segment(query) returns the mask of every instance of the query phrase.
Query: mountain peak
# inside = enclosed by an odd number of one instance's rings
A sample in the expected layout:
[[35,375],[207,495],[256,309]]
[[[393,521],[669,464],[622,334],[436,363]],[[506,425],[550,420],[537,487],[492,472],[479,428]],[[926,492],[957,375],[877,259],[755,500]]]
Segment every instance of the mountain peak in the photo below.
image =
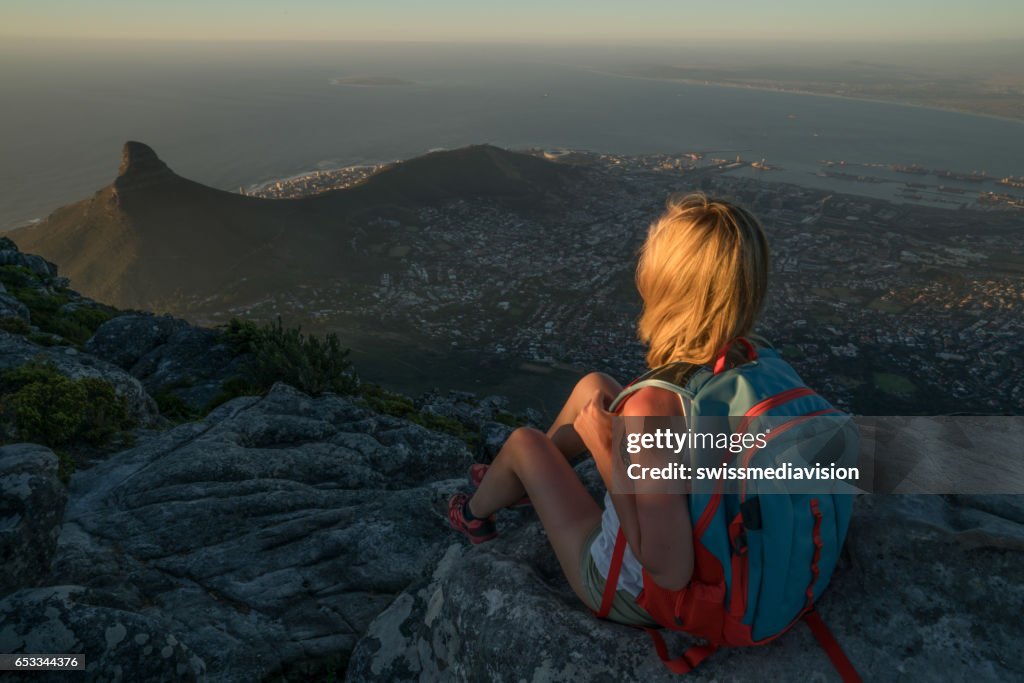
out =
[[143,143],[135,141],[127,141],[123,146],[121,165],[113,186],[119,191],[149,187],[176,176],[159,157],[151,147]]

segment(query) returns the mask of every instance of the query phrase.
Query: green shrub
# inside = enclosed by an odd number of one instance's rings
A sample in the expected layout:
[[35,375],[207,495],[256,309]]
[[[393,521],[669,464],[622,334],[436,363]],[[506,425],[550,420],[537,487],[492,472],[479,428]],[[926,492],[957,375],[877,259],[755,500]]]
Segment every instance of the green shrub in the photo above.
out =
[[53,292],[34,287],[13,287],[10,292],[25,305],[29,310],[33,324],[46,331],[50,331],[50,324],[53,319],[59,316],[59,309],[70,300],[69,296],[62,292]]
[[418,410],[410,398],[383,388],[378,385],[364,383],[359,386],[359,393],[366,406],[377,412],[408,420],[429,429],[451,435],[462,440],[473,450],[478,444],[480,435],[468,429],[457,419]]
[[32,320],[42,331],[57,335],[74,344],[80,346],[90,339],[98,327],[117,315],[116,309],[80,307],[69,311],[61,308],[69,301],[65,294],[50,294],[29,290],[30,293],[22,292],[17,296],[29,308]]
[[59,315],[54,322],[55,329],[50,330],[79,345],[83,344],[91,338],[100,326],[119,314],[116,309],[104,307],[95,308],[83,307]]
[[40,280],[38,276],[28,269],[22,266],[12,265],[0,266],[0,281],[7,289],[14,289],[33,286],[38,284]]
[[153,395],[155,401],[162,416],[176,423],[182,423],[196,419],[201,416],[193,409],[179,396],[166,390]]
[[23,318],[9,316],[0,318],[0,330],[13,334],[26,335],[30,334],[32,330],[30,326]]
[[49,347],[62,345],[64,340],[60,337],[47,332],[33,332],[27,335],[27,339],[31,342],[40,346]]
[[70,475],[71,459],[66,453],[66,449],[84,446],[101,447],[109,444],[115,436],[135,425],[129,414],[127,400],[117,395],[108,382],[95,378],[69,379],[50,364],[33,362],[0,373],[0,418],[20,440],[43,444],[55,450],[61,459],[62,472],[66,476]]
[[229,344],[236,353],[241,354],[254,353],[261,329],[257,324],[251,321],[244,321],[233,317],[223,328],[221,332],[221,340]]
[[73,456],[65,450],[55,448],[54,452],[58,459],[58,476],[66,485],[69,481],[71,476],[75,470],[75,462]]
[[251,356],[243,367],[242,374],[232,382],[230,388],[225,382],[225,393],[238,395],[264,393],[276,382],[283,382],[313,396],[328,392],[344,394],[353,393],[357,387],[357,381],[351,369],[349,350],[343,348],[336,334],[331,333],[322,337],[303,334],[300,327],[286,328],[279,319],[261,327],[252,322],[231,320],[222,333],[225,341],[232,345],[236,352]]
[[62,288],[50,289],[42,287],[43,281],[38,276],[21,266],[1,266],[0,271],[0,280],[15,298],[22,302],[29,310],[32,323],[44,332],[57,335],[74,345],[82,345],[93,335],[99,326],[119,314],[116,308],[104,306],[76,307],[71,310],[63,309],[72,299],[71,292]]
[[375,384],[364,383],[360,387],[359,393],[366,405],[377,412],[405,419],[411,419],[420,414],[412,400],[404,395],[389,391]]
[[495,421],[510,427],[514,428],[526,425],[528,421],[524,416],[511,413],[500,409],[495,416]]

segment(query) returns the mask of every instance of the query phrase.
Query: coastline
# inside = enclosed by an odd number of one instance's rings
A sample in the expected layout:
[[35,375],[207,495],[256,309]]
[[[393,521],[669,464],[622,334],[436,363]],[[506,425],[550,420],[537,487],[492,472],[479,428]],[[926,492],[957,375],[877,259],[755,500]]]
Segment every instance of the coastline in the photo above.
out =
[[277,183],[286,183],[314,176],[319,173],[329,173],[353,169],[362,169],[378,167],[401,162],[403,160],[393,160],[371,163],[361,163],[338,165],[331,165],[323,167],[319,167],[285,176],[276,177],[251,183],[240,185],[245,189],[247,194],[253,192],[260,192]]
[[[382,168],[403,162],[403,159],[393,159],[388,161],[370,162],[363,161],[358,163],[315,168],[283,176],[266,179],[241,185],[245,195],[268,201],[289,201],[296,197],[260,197],[259,193],[278,183],[289,183],[313,177],[321,173],[335,173],[346,170]],[[5,235],[20,229],[39,224],[60,207],[56,207],[43,218],[33,218],[14,224],[0,227],[0,235]],[[880,199],[897,204],[918,204],[917,202],[908,202],[904,199],[893,197],[884,198],[867,193],[852,191],[843,186],[833,191],[838,193]],[[809,188],[814,185],[799,182],[793,178],[783,179],[764,179],[768,182],[786,184]],[[528,154],[541,148],[541,145],[509,149],[515,152]],[[576,150],[588,154],[603,154],[608,153],[595,149]],[[636,78],[644,80],[667,80],[674,81],[678,79],[658,79],[642,77],[622,76],[626,78]],[[695,85],[702,85],[721,87],[744,87],[713,84],[691,83]],[[226,192],[234,193],[238,191],[228,188],[216,188]],[[885,104],[901,104],[901,106],[919,106],[880,101]],[[864,99],[839,96],[830,96],[842,99]],[[806,95],[823,96],[813,93],[797,93]],[[937,208],[930,204],[919,204]],[[761,90],[774,90],[765,88],[757,88]]]
[[[859,101],[924,110],[940,111],[965,117],[956,121],[947,121],[948,125],[976,128],[990,126],[989,121],[1009,122],[1013,127],[1003,135],[1012,143],[1024,123],[1024,119],[985,113],[954,107],[947,107],[884,99],[817,92],[795,88],[698,80],[699,79],[640,75],[604,70],[599,68],[561,63],[563,67],[569,68],[579,76],[594,74],[603,77],[679,84],[685,86],[698,86],[748,90],[756,92],[771,92],[830,98],[834,101]],[[228,186],[217,186],[224,191],[234,192],[243,187],[247,193],[261,191],[277,182],[289,182],[320,172],[334,173],[344,169],[392,163],[400,159],[367,158],[362,155],[350,160],[328,159],[327,165],[299,163],[281,175],[270,173],[251,176]],[[95,189],[86,187],[77,195],[51,202],[34,201],[35,206],[24,207],[33,213],[17,211],[10,222],[0,221],[0,233],[7,233],[43,221],[57,208],[87,198]],[[516,145],[509,148],[521,150],[530,147],[544,147],[551,144],[542,139],[530,137],[524,145]],[[999,168],[998,173],[1002,175],[1021,175],[1021,169],[1015,165],[1008,168]],[[609,148],[603,148],[597,145],[585,145],[585,150],[608,152]],[[918,160],[911,155],[897,160],[902,162]],[[982,160],[974,165],[979,168],[988,168]],[[914,117],[905,115],[898,118],[906,119]],[[102,185],[102,179],[95,184]]]
[[820,92],[795,88],[776,87],[748,84],[711,81],[687,78],[675,78],[651,76],[644,76],[585,67],[578,67],[587,72],[605,76],[636,80],[642,80],[708,87],[713,87],[781,93],[855,101],[869,102],[953,113],[1024,125],[1024,117],[1018,118],[1010,117],[967,109],[909,102],[871,97],[863,97]]

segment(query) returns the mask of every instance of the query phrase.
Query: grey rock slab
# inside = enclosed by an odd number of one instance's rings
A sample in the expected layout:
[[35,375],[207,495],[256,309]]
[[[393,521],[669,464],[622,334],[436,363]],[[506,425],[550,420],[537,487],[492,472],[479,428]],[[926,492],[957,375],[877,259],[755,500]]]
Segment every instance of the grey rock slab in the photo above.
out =
[[223,381],[238,372],[245,358],[237,354],[221,339],[221,335],[215,330],[192,326],[185,321],[168,316],[160,316],[144,313],[133,313],[116,317],[100,326],[84,347],[87,351],[124,369],[140,380],[150,393],[170,392],[178,396],[194,409],[202,409],[221,393]]
[[397,419],[374,414],[348,398],[330,395],[315,399],[279,384],[265,398],[239,398],[220,407],[202,421],[173,428],[72,477],[65,520],[50,573],[53,584],[82,586],[91,602],[158,622],[203,662],[208,681],[252,681],[289,664],[344,655],[401,590],[428,573],[452,539],[441,509],[444,498],[461,483],[471,458],[462,442]]
[[46,574],[56,547],[66,500],[65,485],[58,479],[58,458],[48,448],[33,444],[15,444],[0,447],[0,567],[0,595],[24,587],[36,585]]
[[[79,679],[94,681],[206,681],[206,664],[190,648],[171,633],[174,627],[157,613],[139,614],[96,603],[86,588],[79,586],[49,586],[18,591],[0,599],[0,653],[85,654],[86,668],[84,678],[81,672],[31,672],[31,680],[48,683]],[[27,679],[13,673],[0,673],[0,683]]]
[[[859,499],[851,527],[846,556],[818,608],[865,680],[1018,680],[1024,677],[1024,663],[1018,655],[1024,628],[1019,616],[1024,605],[1023,501],[1014,496],[977,498],[928,496],[876,496]],[[662,667],[645,633],[594,619],[571,592],[560,573],[537,521],[527,520],[503,529],[499,539],[477,547],[453,543],[430,576],[407,589],[371,625],[351,656],[348,681],[565,681],[680,680]],[[686,678],[693,681],[750,680],[839,680],[805,625],[800,624],[767,647],[720,650]],[[673,653],[680,654],[694,641],[681,634],[665,634]]]

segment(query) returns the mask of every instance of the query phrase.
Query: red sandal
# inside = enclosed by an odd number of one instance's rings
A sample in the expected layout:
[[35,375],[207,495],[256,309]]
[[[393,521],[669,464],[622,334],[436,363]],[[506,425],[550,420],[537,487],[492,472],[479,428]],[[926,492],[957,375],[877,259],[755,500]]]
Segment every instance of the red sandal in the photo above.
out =
[[464,507],[469,499],[469,494],[459,492],[455,494],[449,499],[448,508],[448,519],[451,527],[464,535],[474,544],[478,544],[491,540],[497,536],[494,514],[484,519],[466,520],[464,513]]

